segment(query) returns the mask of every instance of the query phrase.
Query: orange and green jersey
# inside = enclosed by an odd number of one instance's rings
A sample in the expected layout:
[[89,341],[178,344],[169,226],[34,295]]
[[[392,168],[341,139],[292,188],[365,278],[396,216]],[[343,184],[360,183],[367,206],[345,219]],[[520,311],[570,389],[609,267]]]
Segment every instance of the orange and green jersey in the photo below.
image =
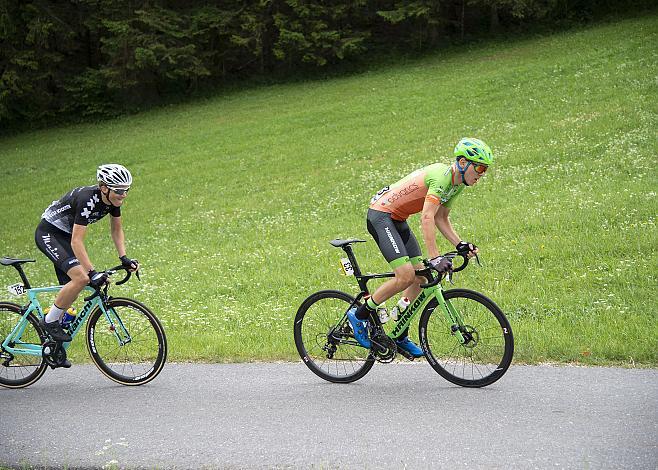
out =
[[394,184],[386,187],[379,191],[371,200],[370,209],[390,213],[393,220],[404,221],[411,215],[421,212],[426,199],[449,208],[456,197],[463,189],[463,185],[456,186],[452,185],[452,174],[450,165],[436,163],[415,171]]

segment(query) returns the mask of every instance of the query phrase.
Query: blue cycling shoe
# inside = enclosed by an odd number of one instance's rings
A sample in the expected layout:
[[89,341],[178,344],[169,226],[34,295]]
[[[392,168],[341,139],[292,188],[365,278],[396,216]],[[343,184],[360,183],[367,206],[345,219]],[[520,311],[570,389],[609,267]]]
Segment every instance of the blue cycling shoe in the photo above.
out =
[[423,357],[423,352],[421,348],[414,343],[407,337],[400,340],[396,340],[396,344],[398,348],[403,349],[410,354],[415,358]]
[[347,317],[351,325],[355,338],[362,347],[370,349],[371,343],[368,337],[368,320],[361,320],[356,317],[356,308],[351,308],[347,313]]

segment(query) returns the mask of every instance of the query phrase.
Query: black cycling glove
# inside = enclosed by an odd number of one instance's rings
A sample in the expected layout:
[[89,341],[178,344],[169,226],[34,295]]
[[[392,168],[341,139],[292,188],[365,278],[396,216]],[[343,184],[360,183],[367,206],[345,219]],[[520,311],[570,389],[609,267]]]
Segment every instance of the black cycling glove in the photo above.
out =
[[442,256],[438,256],[429,260],[430,265],[437,270],[439,274],[444,274],[448,272],[452,269],[452,264],[451,260],[447,258]]
[[477,249],[476,245],[465,241],[461,241],[456,245],[456,249],[459,255],[467,255]]
[[90,280],[89,283],[90,286],[95,289],[99,289],[101,287],[106,283],[108,278],[108,274],[104,272],[99,273],[94,270],[90,270],[88,274]]
[[130,270],[136,270],[138,267],[138,261],[130,258],[125,255],[124,255],[120,257],[119,258],[123,267]]

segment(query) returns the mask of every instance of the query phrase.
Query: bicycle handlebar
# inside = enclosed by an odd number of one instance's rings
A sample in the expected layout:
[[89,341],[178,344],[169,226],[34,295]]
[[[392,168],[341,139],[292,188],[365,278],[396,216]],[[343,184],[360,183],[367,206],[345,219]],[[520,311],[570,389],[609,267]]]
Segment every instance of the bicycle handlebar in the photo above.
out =
[[[443,256],[451,260],[451,261],[458,256],[463,257],[463,263],[459,267],[455,269],[451,269],[448,274],[455,273],[461,271],[466,268],[469,263],[469,258],[464,254],[459,253],[455,251],[451,251],[444,254]],[[436,286],[442,279],[445,275],[437,275],[435,279],[427,283],[419,285],[424,289],[430,287]],[[424,260],[425,265],[428,269],[436,271],[437,270],[430,265],[428,260]],[[479,258],[475,254],[477,260],[479,265]]]
[[[126,267],[119,265],[107,270],[103,272],[111,276],[122,270],[127,272],[123,279],[114,283],[117,285],[121,285],[125,283],[129,280],[133,273]],[[107,282],[102,286],[95,288],[95,292],[91,295],[84,298],[84,301],[87,302],[93,299],[99,295],[103,287],[107,288],[108,283]],[[141,280],[138,269],[135,273],[138,280]]]

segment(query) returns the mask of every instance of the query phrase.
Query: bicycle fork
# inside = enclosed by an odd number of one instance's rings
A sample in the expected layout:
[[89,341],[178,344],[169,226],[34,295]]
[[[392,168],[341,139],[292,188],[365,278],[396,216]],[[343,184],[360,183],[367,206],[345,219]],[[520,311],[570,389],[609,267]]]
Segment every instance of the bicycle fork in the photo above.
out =
[[471,334],[466,329],[465,324],[461,315],[448,299],[447,301],[443,296],[441,291],[437,291],[435,295],[438,303],[438,306],[450,325],[451,334],[456,337],[461,345],[466,345],[473,339]]
[[119,346],[123,346],[131,342],[132,338],[129,333],[118,314],[116,312],[111,306],[107,308],[103,307],[103,311],[106,318],[109,324],[109,329],[115,336],[118,342]]

